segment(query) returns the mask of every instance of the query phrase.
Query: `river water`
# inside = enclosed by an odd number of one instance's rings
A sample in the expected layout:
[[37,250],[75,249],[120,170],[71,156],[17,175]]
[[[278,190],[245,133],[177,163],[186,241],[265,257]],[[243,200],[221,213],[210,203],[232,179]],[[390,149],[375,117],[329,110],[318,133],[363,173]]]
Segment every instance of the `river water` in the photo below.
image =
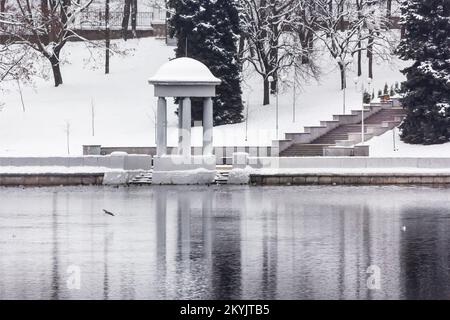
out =
[[[450,298],[450,189],[419,187],[171,187],[140,188],[64,188],[0,189],[0,299],[288,299],[409,299]],[[104,208],[116,216],[104,214]]]

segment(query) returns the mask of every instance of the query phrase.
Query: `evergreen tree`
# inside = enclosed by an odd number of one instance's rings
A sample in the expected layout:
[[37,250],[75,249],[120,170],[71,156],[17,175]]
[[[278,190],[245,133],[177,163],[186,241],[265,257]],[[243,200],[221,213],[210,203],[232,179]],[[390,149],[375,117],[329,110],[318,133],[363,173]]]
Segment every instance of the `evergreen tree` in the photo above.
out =
[[[189,57],[200,61],[209,67],[214,76],[222,80],[222,84],[217,87],[217,95],[214,99],[214,124],[219,125],[243,122],[243,108],[241,84],[241,75],[237,49],[238,36],[240,32],[238,11],[236,5],[236,0],[169,0],[169,5],[175,13],[170,20],[171,35],[176,37],[178,41],[176,52],[176,57]],[[192,104],[193,110],[193,119],[202,120],[202,102],[193,98]]]
[[413,144],[438,144],[450,141],[450,20],[450,0],[410,0],[403,1],[402,8],[403,15],[402,20],[405,30],[405,34],[398,49],[399,56],[404,60],[414,60],[413,65],[401,71],[407,76],[407,81],[402,84],[402,90],[404,94],[403,104],[407,111],[407,116],[401,127],[402,131],[402,141]]

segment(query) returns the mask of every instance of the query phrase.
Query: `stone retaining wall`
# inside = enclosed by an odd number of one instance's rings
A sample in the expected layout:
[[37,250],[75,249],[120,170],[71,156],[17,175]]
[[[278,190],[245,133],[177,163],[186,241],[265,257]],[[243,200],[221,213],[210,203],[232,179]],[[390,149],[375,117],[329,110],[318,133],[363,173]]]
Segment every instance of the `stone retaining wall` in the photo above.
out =
[[378,158],[356,157],[313,157],[309,158],[305,157],[294,158],[256,157],[248,157],[246,163],[253,168],[258,169],[300,169],[309,168],[313,169],[330,168],[351,168],[360,169],[395,168],[435,169],[450,169],[450,157],[444,158]]
[[29,186],[27,187],[36,186],[44,187],[55,186],[67,186],[90,185],[102,185],[104,174],[102,173],[94,173],[90,174],[19,174],[0,174],[0,186],[14,187],[23,186]]
[[250,184],[257,186],[294,185],[423,185],[450,185],[450,175],[419,175],[322,175],[318,174],[286,175],[264,175],[252,174],[250,177]]

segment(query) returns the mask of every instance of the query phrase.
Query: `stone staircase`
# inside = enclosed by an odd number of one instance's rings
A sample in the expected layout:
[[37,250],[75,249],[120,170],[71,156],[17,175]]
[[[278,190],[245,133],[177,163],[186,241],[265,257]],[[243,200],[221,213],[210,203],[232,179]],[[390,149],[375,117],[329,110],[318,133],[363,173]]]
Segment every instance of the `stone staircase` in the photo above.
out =
[[[286,133],[286,140],[275,141],[273,145],[274,150],[278,149],[280,157],[305,157],[328,156],[350,156],[355,155],[354,146],[362,141],[361,125],[362,119],[362,110],[356,110],[350,115],[334,115],[332,121],[322,121],[321,126],[315,127],[305,127],[305,133]],[[400,125],[405,115],[404,109],[400,107],[393,107],[393,103],[387,104],[371,104],[365,106],[364,117],[365,130],[364,139],[366,142],[375,136],[378,136]]]
[[146,171],[139,174],[133,178],[131,180],[129,183],[131,185],[151,185],[152,183],[152,181],[153,171]]
[[[146,171],[138,174],[134,177],[131,180],[128,184],[131,185],[136,185],[140,186],[151,185],[152,181],[153,171]],[[215,182],[218,185],[226,185],[228,182],[229,174],[229,170],[218,170],[216,175]]]

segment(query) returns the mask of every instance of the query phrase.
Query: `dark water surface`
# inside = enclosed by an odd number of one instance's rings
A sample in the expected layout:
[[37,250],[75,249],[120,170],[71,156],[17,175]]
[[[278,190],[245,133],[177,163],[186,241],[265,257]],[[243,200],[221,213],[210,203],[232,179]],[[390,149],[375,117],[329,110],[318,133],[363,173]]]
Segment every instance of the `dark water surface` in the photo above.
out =
[[[91,188],[0,189],[0,299],[32,298],[51,299],[279,299],[381,299],[450,298],[450,189],[418,187],[209,187]],[[380,290],[368,290],[367,283],[369,265],[380,269]],[[79,274],[80,288],[73,288],[73,277]],[[104,215],[103,208],[113,212],[116,216]]]

